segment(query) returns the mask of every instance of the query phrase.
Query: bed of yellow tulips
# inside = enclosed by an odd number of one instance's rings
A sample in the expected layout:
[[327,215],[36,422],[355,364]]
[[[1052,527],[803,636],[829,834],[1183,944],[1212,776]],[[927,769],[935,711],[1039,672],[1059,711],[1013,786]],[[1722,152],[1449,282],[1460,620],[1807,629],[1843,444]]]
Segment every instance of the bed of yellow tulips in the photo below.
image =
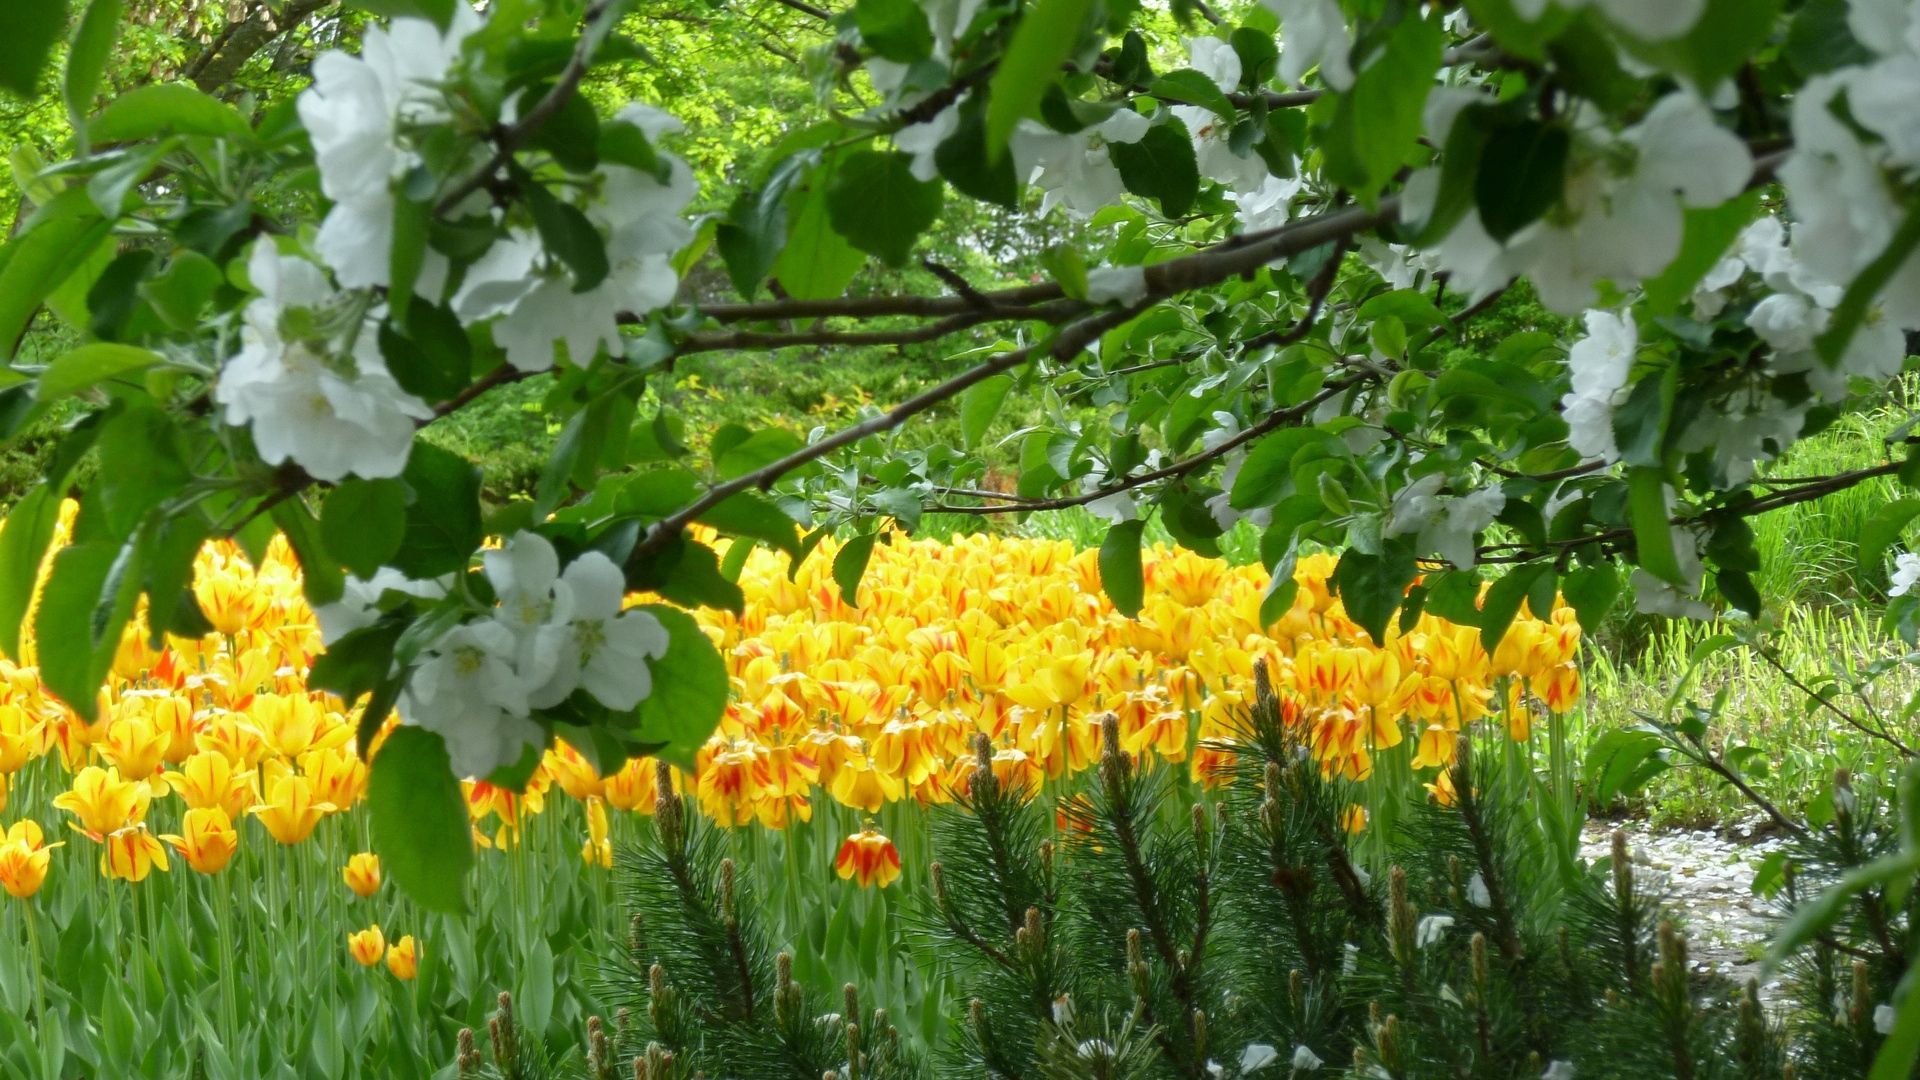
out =
[[[594,966],[624,925],[609,877],[618,840],[647,828],[656,793],[653,764],[639,761],[603,778],[564,743],[550,751],[525,792],[467,783],[480,866],[475,913],[459,920],[424,914],[383,881],[362,808],[368,769],[355,755],[353,707],[303,685],[320,640],[289,551],[276,539],[254,566],[235,545],[213,543],[201,555],[194,589],[216,633],[152,648],[138,625],[125,638],[91,724],[42,690],[31,660],[58,642],[25,642],[23,665],[0,662],[0,884],[10,896],[4,930],[26,963],[0,965],[0,1072],[25,1076],[420,1076],[447,1063],[458,1027],[482,1023],[496,989],[512,990],[528,1028],[564,1040],[593,1010]],[[1096,554],[1063,542],[975,535],[941,543],[897,537],[876,547],[857,598],[834,584],[832,540],[790,576],[785,558],[754,551],[742,568],[744,613],[701,612],[734,677],[733,701],[692,776],[674,776],[710,818],[734,829],[741,863],[760,879],[801,978],[863,982],[922,1038],[936,1034],[943,1013],[941,972],[906,948],[903,920],[927,858],[926,807],[954,799],[977,733],[993,740],[997,771],[1049,795],[1070,794],[1094,758],[1098,717],[1115,713],[1126,748],[1186,773],[1189,802],[1233,778],[1231,736],[1257,660],[1265,660],[1323,770],[1370,784],[1425,782],[1444,799],[1437,775],[1461,726],[1491,715],[1527,754],[1536,717],[1565,714],[1579,697],[1579,628],[1568,609],[1521,617],[1491,656],[1475,630],[1428,616],[1373,643],[1328,592],[1331,557],[1301,557],[1293,606],[1262,630],[1266,573],[1185,552],[1149,550],[1139,618],[1120,616],[1102,595]]]

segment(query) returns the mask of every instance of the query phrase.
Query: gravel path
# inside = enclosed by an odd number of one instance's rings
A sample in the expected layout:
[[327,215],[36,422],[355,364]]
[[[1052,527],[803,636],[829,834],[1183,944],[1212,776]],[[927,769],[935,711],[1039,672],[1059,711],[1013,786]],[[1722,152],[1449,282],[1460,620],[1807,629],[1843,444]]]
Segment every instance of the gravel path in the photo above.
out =
[[[1726,833],[1703,830],[1656,830],[1638,822],[1590,822],[1582,832],[1582,856],[1593,860],[1608,855],[1614,830],[1624,830],[1639,881],[1663,894],[1668,907],[1683,917],[1693,968],[1697,974],[1717,974],[1742,983],[1761,974],[1757,961],[1773,928],[1771,904],[1753,895],[1751,887],[1758,864],[1785,842],[1777,838],[1753,839],[1757,823],[1739,824]],[[1764,1001],[1780,990],[1778,978],[1760,987]]]

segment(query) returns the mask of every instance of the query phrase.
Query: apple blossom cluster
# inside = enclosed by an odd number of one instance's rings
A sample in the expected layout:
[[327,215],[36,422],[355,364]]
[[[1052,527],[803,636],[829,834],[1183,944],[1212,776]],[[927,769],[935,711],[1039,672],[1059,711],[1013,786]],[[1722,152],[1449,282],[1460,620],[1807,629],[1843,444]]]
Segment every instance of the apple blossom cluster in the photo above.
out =
[[546,733],[531,717],[532,710],[554,708],[581,690],[611,712],[630,712],[652,693],[651,661],[666,655],[668,632],[655,616],[643,610],[623,610],[624,577],[617,563],[598,551],[583,552],[562,569],[553,544],[537,534],[520,531],[483,556],[484,574],[498,601],[483,617],[456,625],[425,649],[398,703],[403,721],[441,734],[457,775],[481,778],[520,759],[528,747],[541,745]]
[[425,403],[404,392],[392,376],[377,345],[377,323],[382,311],[368,294],[337,291],[322,268],[301,255],[283,254],[270,237],[254,243],[247,270],[258,296],[243,308],[238,348],[224,366],[213,393],[228,425],[251,426],[257,451],[268,464],[296,463],[316,478],[335,482],[350,475],[371,478],[399,476],[407,461],[417,423],[433,415]]
[[1499,486],[1490,486],[1458,495],[1441,494],[1448,477],[1442,473],[1430,473],[1411,482],[1395,496],[1381,531],[1383,538],[1414,534],[1419,552],[1434,552],[1454,566],[1462,569],[1474,567],[1476,560],[1475,535],[1491,525],[1505,506],[1507,496]]
[[[427,171],[423,147],[453,128],[465,151],[434,160],[451,181],[483,167],[492,152],[489,142],[464,130],[472,105],[458,90],[467,43],[483,19],[465,4],[457,4],[446,31],[421,18],[399,18],[367,29],[359,56],[329,50],[315,60],[313,84],[297,99],[298,112],[314,150],[322,191],[331,202],[306,254],[290,242],[257,241],[249,266],[256,298],[244,311],[238,346],[220,373],[214,396],[228,425],[249,427],[262,458],[273,465],[292,462],[319,480],[397,477],[407,462],[414,429],[434,412],[394,380],[379,347],[379,324],[388,315],[384,292],[392,287],[400,193]],[[584,365],[603,349],[615,357],[625,353],[620,321],[669,304],[679,283],[670,257],[693,237],[685,212],[697,189],[690,167],[672,154],[657,154],[658,170],[608,162],[565,185],[565,199],[594,229],[605,250],[606,273],[584,282],[532,224],[476,193],[448,209],[455,217],[491,219],[497,236],[485,250],[460,265],[428,245],[421,248],[412,292],[430,303],[445,303],[464,325],[486,324],[511,365],[523,371],[546,371],[560,355]],[[634,103],[615,116],[650,141],[681,128],[659,109]],[[502,106],[501,124],[511,125],[519,103],[511,97]]]
[[[1546,306],[1570,314],[1593,304],[1602,281],[1624,290],[1661,273],[1680,251],[1685,209],[1718,206],[1742,192],[1753,174],[1753,159],[1744,142],[1718,123],[1708,105],[1689,90],[1676,90],[1661,98],[1639,123],[1616,135],[1594,113],[1582,118],[1567,157],[1565,183],[1556,207],[1503,240],[1489,232],[1476,209],[1469,209],[1433,248],[1434,261],[1451,274],[1453,287],[1475,298],[1486,296],[1516,277],[1527,277]],[[1434,145],[1444,145],[1467,109],[1493,100],[1482,90],[1443,86],[1432,93],[1425,107],[1425,129]],[[1441,168],[1432,166],[1408,179],[1401,204],[1403,219],[1417,227],[1433,217],[1440,192]]]

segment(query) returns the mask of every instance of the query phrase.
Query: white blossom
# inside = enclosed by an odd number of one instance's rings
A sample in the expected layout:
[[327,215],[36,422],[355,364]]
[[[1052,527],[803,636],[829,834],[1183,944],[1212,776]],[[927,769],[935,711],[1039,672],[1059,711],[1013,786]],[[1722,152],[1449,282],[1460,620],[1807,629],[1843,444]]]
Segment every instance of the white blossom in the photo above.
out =
[[1291,217],[1291,202],[1303,189],[1303,181],[1297,178],[1289,179],[1269,175],[1251,192],[1230,191],[1226,197],[1236,205],[1236,216],[1243,232],[1260,232],[1277,228],[1288,223]]
[[422,599],[433,600],[446,596],[452,585],[452,575],[429,580],[412,579],[393,567],[381,567],[368,579],[350,575],[345,579],[341,598],[315,608],[314,614],[320,626],[323,644],[330,646],[346,635],[376,622],[380,614],[379,603],[388,592],[396,592]]
[[1097,268],[1087,274],[1087,300],[1095,304],[1118,303],[1124,306],[1137,304],[1146,298],[1148,287],[1144,266],[1114,266]]
[[1295,1047],[1291,1060],[1291,1068],[1297,1072],[1309,1072],[1318,1070],[1325,1062],[1304,1043]]
[[1613,427],[1614,409],[1626,399],[1626,385],[1638,344],[1637,328],[1630,310],[1619,316],[1596,310],[1585,313],[1586,335],[1568,350],[1571,390],[1561,398],[1562,414],[1569,426],[1568,444],[1584,458],[1613,462],[1619,458]]
[[1447,930],[1456,922],[1452,916],[1444,915],[1429,915],[1421,918],[1416,925],[1416,947],[1424,948],[1439,941]]
[[[389,285],[394,211],[393,183],[421,161],[409,145],[414,129],[444,121],[450,116],[441,88],[460,56],[464,41],[481,26],[481,18],[464,2],[459,2],[445,32],[423,18],[395,18],[388,26],[370,25],[364,33],[360,56],[329,49],[313,62],[314,82],[297,100],[297,110],[313,144],[323,192],[334,202],[315,237],[315,250],[345,286],[356,288]],[[444,278],[444,261],[429,251],[430,259],[440,264],[421,276],[428,283]]]
[[1541,1080],[1574,1080],[1576,1073],[1575,1067],[1571,1061],[1563,1060],[1554,1060],[1548,1064],[1541,1076]]
[[967,97],[963,94],[960,99],[944,108],[929,119],[906,126],[895,133],[893,137],[896,149],[911,156],[910,171],[915,178],[924,182],[934,180],[938,175],[935,153],[939,145],[947,140],[959,127],[959,105]]
[[649,611],[621,609],[626,583],[620,568],[603,553],[590,551],[571,561],[558,584],[568,590],[574,608],[565,629],[567,637],[550,680],[528,698],[535,708],[560,704],[577,686],[615,713],[629,712],[652,693],[651,662],[664,657],[671,641],[662,623]]
[[[550,258],[538,279],[493,326],[494,340],[506,350],[508,362],[522,371],[542,371],[554,366],[556,341],[564,345],[571,362],[587,364],[602,346],[615,356],[625,353],[618,318],[657,310],[671,301],[679,283],[670,256],[692,239],[692,229],[682,215],[698,186],[689,166],[675,155],[662,154],[668,172],[665,180],[623,165],[603,163],[594,176],[601,193],[581,208],[604,237],[609,268],[607,277],[586,292],[579,291],[572,275]],[[617,116],[652,138],[681,128],[677,120],[650,106],[630,105]]]
[[1119,200],[1126,188],[1106,149],[1108,143],[1134,143],[1144,137],[1151,124],[1147,117],[1132,109],[1122,107],[1100,123],[1076,133],[1056,132],[1033,120],[1022,121],[1012,134],[1009,150],[1014,160],[1016,173],[1044,191],[1040,213],[1045,214],[1055,206],[1063,206],[1071,217],[1083,219]]
[[1177,105],[1170,110],[1188,131],[1194,146],[1198,171],[1203,177],[1224,184],[1236,194],[1243,195],[1257,191],[1271,178],[1264,161],[1250,150],[1243,154],[1235,151],[1230,142],[1234,123],[1201,106]]
[[528,746],[537,745],[543,734],[541,727],[526,716],[526,684],[513,667],[518,644],[508,628],[488,620],[457,625],[423,654],[423,661],[412,674],[400,700],[403,720],[443,736],[457,776],[483,778],[499,768],[518,761]]
[[1920,583],[1920,554],[1905,552],[1896,555],[1889,596],[1903,596],[1911,592],[1915,585]]
[[1891,1035],[1894,1027],[1896,1015],[1894,1008],[1889,1004],[1881,1004],[1876,1006],[1873,1015],[1873,1025],[1876,1033],[1883,1035]]
[[249,262],[249,278],[261,295],[244,308],[239,350],[222,368],[213,393],[227,424],[250,427],[261,458],[269,464],[296,463],[318,480],[337,481],[349,475],[372,478],[398,476],[407,462],[417,421],[432,417],[431,408],[402,390],[389,371],[377,345],[376,323],[360,299],[335,292],[318,266],[299,257],[280,255],[269,238],[256,241]]
[[1334,0],[1261,0],[1280,19],[1282,36],[1278,74],[1281,81],[1288,85],[1298,84],[1307,71],[1318,65],[1323,80],[1335,91],[1344,91],[1351,87],[1355,78],[1348,58],[1352,45],[1340,7]]
[[[1676,527],[1671,530],[1672,542],[1683,585],[1677,586],[1641,568],[1636,568],[1629,579],[1635,595],[1635,610],[1641,613],[1704,621],[1713,618],[1713,610],[1698,598],[1703,568],[1697,553],[1697,543],[1694,533],[1687,529]],[[1668,504],[1672,503],[1672,491],[1668,488]]]
[[[1637,37],[1650,41],[1668,40],[1683,35],[1693,27],[1705,9],[1705,0],[1594,0],[1594,4],[1611,22]],[[1548,7],[1548,0],[1514,0],[1514,10],[1523,18],[1530,21],[1538,20]],[[1586,6],[1587,0],[1556,0],[1556,6],[1569,10],[1576,10]]]
[[1484,908],[1491,906],[1491,899],[1490,892],[1483,876],[1476,871],[1469,879],[1467,890],[1467,899],[1475,906]]
[[1250,1043],[1244,1048],[1239,1061],[1239,1071],[1243,1074],[1265,1068],[1278,1060],[1278,1052],[1272,1045],[1264,1043]]
[[1227,41],[1211,36],[1186,37],[1185,42],[1189,52],[1191,68],[1208,77],[1222,92],[1231,93],[1237,90],[1242,78],[1242,65],[1238,54]]
[[1475,565],[1476,553],[1473,537],[1492,523],[1504,507],[1507,496],[1497,485],[1458,496],[1446,496],[1438,493],[1446,478],[1442,473],[1430,473],[1415,480],[1395,495],[1381,535],[1390,537],[1417,533],[1417,544],[1421,552],[1433,551],[1460,569]]

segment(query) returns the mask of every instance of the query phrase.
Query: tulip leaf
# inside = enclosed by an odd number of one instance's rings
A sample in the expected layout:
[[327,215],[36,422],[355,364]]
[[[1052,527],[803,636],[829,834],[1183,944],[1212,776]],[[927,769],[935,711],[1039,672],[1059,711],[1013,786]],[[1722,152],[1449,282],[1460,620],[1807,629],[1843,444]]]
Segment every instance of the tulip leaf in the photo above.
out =
[[389,733],[371,763],[368,789],[373,842],[385,868],[410,898],[429,910],[462,915],[467,909],[465,882],[473,861],[471,834],[465,803],[441,735],[421,728],[403,725]]

